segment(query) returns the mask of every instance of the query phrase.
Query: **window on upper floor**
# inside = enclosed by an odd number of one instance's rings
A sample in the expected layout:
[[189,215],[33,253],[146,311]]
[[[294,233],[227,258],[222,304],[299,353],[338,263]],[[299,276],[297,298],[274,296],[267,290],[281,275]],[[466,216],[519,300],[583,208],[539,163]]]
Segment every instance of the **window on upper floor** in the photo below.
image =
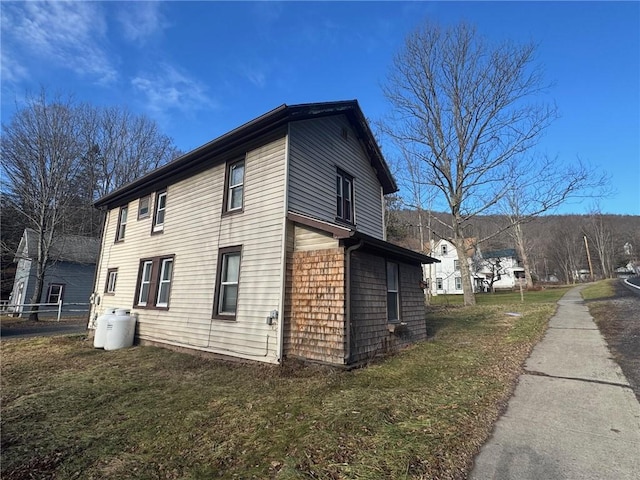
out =
[[140,262],[135,298],[135,306],[139,308],[160,309],[168,309],[169,305],[170,291],[173,273],[174,255],[166,256],[143,259]]
[[355,215],[354,208],[354,178],[338,168],[336,175],[336,219],[344,221],[351,224],[354,224]]
[[454,262],[454,270],[456,270],[456,271],[460,270],[459,260],[457,259],[455,259]]
[[399,270],[398,263],[388,262],[386,263],[387,283],[387,317],[389,323],[400,322],[399,282]]
[[167,197],[167,192],[165,188],[164,190],[158,191],[156,195],[155,209],[153,223],[153,227],[152,232],[162,232],[164,229],[165,216]]
[[216,281],[215,301],[213,317],[232,320],[236,317],[239,286],[239,281],[241,257],[241,246],[235,246],[220,249],[219,251]]
[[121,207],[119,212],[117,229],[115,242],[124,241],[126,228],[128,212],[128,206]]
[[56,304],[60,302],[63,298],[64,284],[57,284],[53,283],[49,285],[47,296],[47,303],[52,304]]
[[245,161],[243,160],[227,163],[225,178],[225,188],[223,212],[238,212],[243,210],[244,187]]
[[146,196],[139,199],[138,216],[138,220],[142,219],[147,218],[150,216],[150,207],[151,199],[150,194]]
[[114,294],[115,292],[117,278],[118,270],[117,268],[112,268],[107,270],[107,277],[105,285],[105,293],[110,294]]
[[448,248],[447,244],[442,244],[441,247],[441,254],[443,255],[447,255],[448,250],[447,246]]

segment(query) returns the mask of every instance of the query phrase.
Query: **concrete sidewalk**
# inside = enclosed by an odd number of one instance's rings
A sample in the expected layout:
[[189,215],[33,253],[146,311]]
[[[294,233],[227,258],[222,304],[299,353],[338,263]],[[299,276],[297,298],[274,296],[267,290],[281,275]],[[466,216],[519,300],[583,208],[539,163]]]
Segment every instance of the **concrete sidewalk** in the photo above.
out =
[[558,303],[558,309],[543,340],[534,348],[505,413],[497,422],[492,437],[483,447],[476,459],[470,479],[588,479],[635,480],[640,478],[640,406],[619,366],[612,360],[608,349],[579,293],[582,287],[576,287],[568,292]]

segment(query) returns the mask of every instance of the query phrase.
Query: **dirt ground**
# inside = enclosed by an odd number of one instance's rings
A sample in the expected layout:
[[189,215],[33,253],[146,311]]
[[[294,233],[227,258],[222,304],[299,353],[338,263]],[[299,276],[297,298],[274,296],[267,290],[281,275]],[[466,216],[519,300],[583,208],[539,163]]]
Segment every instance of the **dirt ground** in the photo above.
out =
[[640,296],[633,293],[619,281],[615,285],[615,297],[606,301],[595,302],[589,305],[591,313],[609,346],[613,357],[620,366],[632,387],[636,396],[640,402]]

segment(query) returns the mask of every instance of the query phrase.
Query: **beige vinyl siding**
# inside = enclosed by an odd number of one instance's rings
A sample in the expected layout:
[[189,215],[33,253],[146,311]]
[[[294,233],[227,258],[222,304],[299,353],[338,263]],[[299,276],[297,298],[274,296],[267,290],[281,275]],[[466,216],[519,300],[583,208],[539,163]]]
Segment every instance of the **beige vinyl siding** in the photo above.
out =
[[307,226],[296,224],[294,228],[294,245],[295,251],[301,251],[318,250],[336,248],[339,246],[339,242],[332,235]]
[[[284,217],[285,136],[247,153],[245,163],[244,212],[221,216],[224,188],[225,164],[219,164],[194,176],[167,186],[167,203],[163,233],[151,235],[152,217],[137,221],[137,215],[130,215],[124,242],[114,243],[119,208],[111,210],[108,215],[96,292],[103,292],[108,268],[119,268],[115,295],[104,295],[98,313],[108,307],[127,307],[138,313],[140,338],[240,357],[271,362],[277,362],[277,327],[267,325],[265,320],[270,311],[279,309],[282,283],[282,237]],[[133,308],[140,258],[175,254],[168,311]],[[242,245],[237,317],[235,321],[211,319],[214,301],[218,248]],[[129,203],[130,212],[137,212],[138,199]]]
[[[290,123],[289,210],[307,214],[326,221],[335,222],[336,212],[336,166],[354,177],[355,214],[357,230],[380,239],[384,239],[384,231],[382,221],[383,208],[380,192],[381,187],[376,174],[345,116],[341,115],[323,118]],[[347,138],[343,138],[343,130],[347,132]]]

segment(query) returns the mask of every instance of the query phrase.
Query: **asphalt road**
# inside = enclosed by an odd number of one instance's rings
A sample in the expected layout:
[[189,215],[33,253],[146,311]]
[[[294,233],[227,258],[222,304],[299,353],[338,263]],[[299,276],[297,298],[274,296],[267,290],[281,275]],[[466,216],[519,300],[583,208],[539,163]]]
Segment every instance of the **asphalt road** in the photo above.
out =
[[0,327],[0,336],[2,340],[6,340],[39,336],[50,336],[76,334],[82,334],[87,332],[87,326],[86,322],[79,323],[47,322],[40,325],[33,325],[33,323],[23,325],[13,325],[9,327]]

